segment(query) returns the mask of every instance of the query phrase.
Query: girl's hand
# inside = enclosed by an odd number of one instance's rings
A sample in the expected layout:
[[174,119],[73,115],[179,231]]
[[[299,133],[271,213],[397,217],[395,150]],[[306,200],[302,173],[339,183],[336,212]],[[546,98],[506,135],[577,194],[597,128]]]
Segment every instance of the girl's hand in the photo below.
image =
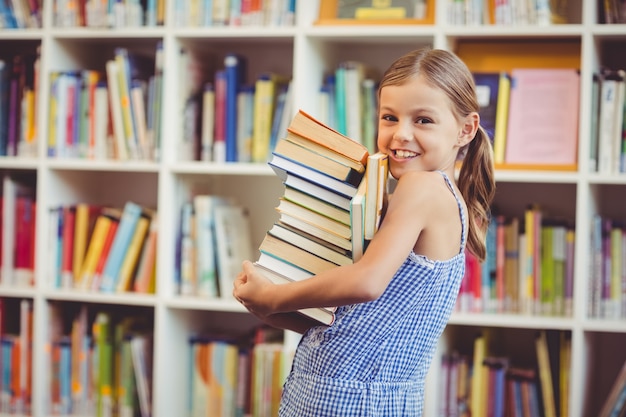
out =
[[272,301],[271,295],[274,284],[257,272],[250,261],[243,261],[243,269],[236,278],[234,282],[233,296],[245,307],[253,314],[263,321],[267,319],[269,315],[273,314]]

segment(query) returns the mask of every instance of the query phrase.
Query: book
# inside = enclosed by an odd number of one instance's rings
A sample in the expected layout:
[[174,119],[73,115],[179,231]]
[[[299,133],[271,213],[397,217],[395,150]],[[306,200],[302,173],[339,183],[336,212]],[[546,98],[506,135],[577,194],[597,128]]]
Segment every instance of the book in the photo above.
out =
[[106,237],[113,221],[119,221],[121,211],[113,211],[112,209],[104,208],[95,221],[95,225],[79,270],[78,277],[74,278],[79,280],[77,287],[83,289],[89,289],[95,272],[98,261],[102,255],[103,250]]
[[364,239],[371,240],[378,229],[382,216],[385,197],[387,193],[387,185],[389,169],[388,166],[388,155],[379,152],[369,156],[365,175],[366,179],[364,226]]
[[115,140],[115,157],[120,160],[125,160],[129,159],[129,153],[125,136],[124,117],[121,102],[121,95],[119,83],[120,73],[119,63],[116,60],[112,59],[106,62],[107,85],[109,96],[109,105],[113,130],[113,136]]
[[354,262],[358,261],[363,255],[366,245],[364,230],[365,214],[365,205],[367,182],[367,178],[364,178],[358,188],[356,195],[352,198],[350,207],[351,243],[351,254]]
[[237,126],[238,120],[237,95],[240,87],[245,81],[247,63],[245,57],[232,53],[225,55],[224,62],[226,81],[225,110],[225,132],[226,162],[238,162],[237,141]]
[[285,84],[289,81],[285,76],[271,72],[267,72],[259,75],[255,82],[255,89],[253,117],[252,160],[255,162],[266,162],[272,151],[271,146],[271,130],[273,118],[276,106],[276,98],[281,85]]
[[334,219],[346,225],[350,225],[350,215],[349,211],[335,206],[325,201],[293,188],[286,186],[284,192],[283,197],[288,200],[314,212]]
[[546,417],[556,417],[557,414],[555,400],[555,395],[553,387],[553,375],[551,367],[547,337],[545,331],[540,331],[535,340],[536,348],[538,371],[540,388],[543,401],[543,415]]
[[158,226],[157,213],[154,213],[150,222],[150,226],[148,232],[140,257],[135,279],[133,285],[133,290],[138,293],[154,293],[155,291],[156,258],[158,237]]
[[289,263],[272,255],[261,252],[258,257],[257,261],[255,263],[279,274],[289,278],[292,281],[298,281],[312,277],[314,274]]
[[481,125],[487,132],[493,145],[495,130],[500,78],[500,72],[474,72],[473,76],[476,88],[476,94],[480,108],[479,112]]
[[511,88],[511,78],[509,74],[505,72],[500,72],[499,75],[498,92],[494,133],[493,141],[494,161],[496,163],[501,164],[505,162],[505,154],[507,135],[507,131],[509,119],[510,94]]
[[259,247],[259,252],[266,253],[307,271],[314,274],[318,274],[337,266],[332,262],[324,259],[279,238],[269,234],[266,234]]
[[273,236],[288,242],[298,247],[329,261],[341,266],[352,264],[352,257],[346,253],[342,253],[334,249],[328,244],[324,244],[322,240],[316,239],[313,237],[309,237],[305,234],[300,232],[296,229],[290,228],[289,226],[278,223],[276,223],[269,229],[268,233]]
[[[577,163],[580,78],[579,72],[574,69],[512,69],[511,74],[511,85],[505,157],[506,164],[528,164],[542,166],[546,165],[572,169]],[[527,122],[533,120],[532,125]]]
[[283,140],[278,141],[274,149],[274,153],[282,156],[296,162],[304,164],[309,167],[339,180],[357,186],[362,176],[362,171],[357,171],[350,166],[321,154],[313,151],[290,140],[289,135]]
[[131,290],[133,285],[133,281],[141,252],[148,232],[151,219],[149,215],[142,213],[139,219],[138,219],[121,264],[118,275],[116,287],[116,292],[123,292]]
[[[319,308],[307,308],[299,310],[297,312],[318,321],[323,324],[330,325],[334,322],[335,318],[333,311],[330,309],[321,307]],[[257,271],[274,283],[279,285],[291,282],[289,278],[271,269],[265,267],[255,262],[254,265]]]
[[626,362],[624,362],[613,382],[613,383],[607,396],[603,403],[602,407],[597,417],[612,417],[618,415],[624,404],[619,404],[620,398],[626,390]]
[[221,203],[217,197],[210,195],[196,195],[193,199],[193,205],[195,216],[196,257],[195,255],[196,267],[196,289],[197,295],[215,297],[219,295],[218,285],[215,237],[214,219],[215,206]]
[[333,205],[341,209],[346,210],[350,210],[350,198],[339,194],[306,179],[287,173],[283,182],[285,187],[300,191],[310,196]]
[[356,186],[346,183],[307,166],[289,159],[273,153],[269,162],[270,166],[279,177],[285,182],[288,174],[292,174],[302,178],[306,178],[310,181],[315,183],[326,189],[331,190],[340,195],[350,198],[356,193]]
[[233,299],[232,290],[234,281],[241,269],[241,265],[243,261],[252,257],[252,248],[248,213],[244,208],[233,204],[223,204],[214,207],[214,218],[215,232],[218,287],[220,297],[226,299]]
[[283,197],[279,199],[279,203],[276,209],[279,213],[286,213],[307,223],[315,225],[320,228],[345,239],[350,239],[351,235],[350,226],[340,222],[332,218],[319,214],[292,202]]
[[288,131],[304,137],[321,144],[355,161],[360,162],[365,165],[369,154],[367,147],[353,140],[322,123],[304,111],[299,110],[293,118],[288,128]]
[[310,235],[346,250],[351,250],[352,246],[350,238],[343,237],[320,227],[318,225],[302,220],[287,213],[283,212],[279,214],[279,221],[299,230],[304,233]]
[[104,268],[100,285],[100,290],[104,292],[114,292],[118,283],[119,275],[124,259],[126,253],[132,240],[138,222],[142,215],[143,209],[140,205],[131,201],[125,203],[117,230],[113,239],[111,246]]

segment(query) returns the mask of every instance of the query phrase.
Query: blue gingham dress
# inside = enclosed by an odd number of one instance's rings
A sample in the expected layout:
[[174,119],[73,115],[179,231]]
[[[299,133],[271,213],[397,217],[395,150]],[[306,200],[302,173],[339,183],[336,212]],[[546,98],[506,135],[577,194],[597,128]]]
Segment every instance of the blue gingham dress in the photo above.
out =
[[453,309],[465,268],[466,218],[459,198],[446,174],[441,173],[456,198],[463,227],[459,253],[449,260],[435,261],[411,252],[396,273],[382,296],[371,302],[340,307],[337,311],[335,323],[331,327],[319,326],[311,328],[301,339],[294,358],[291,371],[284,386],[279,415],[283,417],[366,417],[421,416],[423,406],[424,382],[439,338]]

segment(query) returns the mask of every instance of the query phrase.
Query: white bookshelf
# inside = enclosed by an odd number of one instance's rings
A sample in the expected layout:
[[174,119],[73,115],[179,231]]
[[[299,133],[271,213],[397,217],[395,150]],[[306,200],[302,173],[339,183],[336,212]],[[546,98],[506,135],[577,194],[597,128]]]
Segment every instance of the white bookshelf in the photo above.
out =
[[[56,29],[51,26],[51,0],[45,0],[43,30],[0,30],[0,49],[42,47],[38,126],[47,126],[48,75],[50,71],[104,66],[116,45],[148,50],[163,40],[165,58],[162,157],[160,162],[101,162],[46,158],[46,129],[39,129],[39,158],[30,159],[0,158],[0,171],[24,171],[36,178],[37,196],[36,286],[28,289],[0,287],[0,297],[33,299],[34,311],[33,371],[33,416],[47,416],[46,345],[48,303],[85,303],[152,316],[154,327],[153,407],[155,417],[185,415],[187,403],[188,336],[194,331],[211,330],[236,332],[251,328],[259,323],[239,305],[230,301],[180,297],[173,293],[174,245],[180,205],[194,188],[232,197],[250,210],[252,235],[257,243],[275,219],[274,208],[283,186],[268,167],[262,164],[218,164],[177,161],[176,147],[181,117],[177,103],[180,74],[177,64],[178,49],[183,46],[199,50],[213,50],[218,56],[235,50],[248,58],[249,80],[261,71],[274,70],[293,77],[295,107],[316,114],[315,98],[324,74],[334,69],[341,60],[358,59],[381,73],[391,61],[403,53],[423,45],[454,50],[459,41],[539,42],[568,39],[580,45],[581,90],[578,161],[578,172],[539,172],[497,171],[497,204],[503,206],[507,215],[520,215],[528,202],[541,202],[576,224],[574,311],[572,318],[478,314],[454,314],[442,340],[439,352],[467,343],[467,336],[484,327],[495,329],[505,340],[528,348],[527,357],[534,356],[533,333],[540,329],[560,330],[572,333],[570,408],[572,417],[588,416],[598,412],[617,371],[626,358],[626,322],[587,318],[587,276],[589,268],[589,218],[597,212],[625,220],[626,200],[620,197],[626,190],[626,175],[612,176],[589,173],[589,140],[591,104],[591,76],[606,59],[605,45],[626,49],[626,25],[597,25],[597,0],[567,1],[571,24],[548,26],[490,26],[480,27],[450,26],[446,21],[446,1],[436,1],[436,24],[421,26],[315,26],[319,0],[298,0],[295,27],[176,28],[170,18],[163,27],[107,30],[83,29]],[[81,293],[49,289],[46,280],[48,209],[51,205],[81,202],[122,205],[128,199],[157,208],[160,220],[157,266],[157,293],[153,295]],[[438,359],[436,355],[428,379],[424,417],[437,416]],[[292,333],[287,338],[292,345],[297,339]],[[173,11],[173,2],[168,0],[168,12]],[[617,60],[626,68],[626,57]]]

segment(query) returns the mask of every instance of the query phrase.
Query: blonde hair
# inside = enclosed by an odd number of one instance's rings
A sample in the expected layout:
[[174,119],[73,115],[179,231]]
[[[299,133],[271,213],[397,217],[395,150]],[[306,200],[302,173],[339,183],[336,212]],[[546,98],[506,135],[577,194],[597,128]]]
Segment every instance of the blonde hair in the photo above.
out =
[[[479,108],[473,76],[461,59],[451,52],[439,49],[423,48],[408,53],[396,60],[387,70],[383,76],[379,86],[378,95],[383,87],[390,85],[401,85],[419,74],[431,85],[440,89],[449,97],[454,112],[461,118],[473,112],[478,112]],[[495,187],[492,146],[487,132],[480,126],[472,141],[459,151],[459,158],[463,159],[458,179],[458,186],[468,208],[469,226],[467,248],[482,261],[486,255],[486,235],[490,217],[490,206],[495,193]]]

